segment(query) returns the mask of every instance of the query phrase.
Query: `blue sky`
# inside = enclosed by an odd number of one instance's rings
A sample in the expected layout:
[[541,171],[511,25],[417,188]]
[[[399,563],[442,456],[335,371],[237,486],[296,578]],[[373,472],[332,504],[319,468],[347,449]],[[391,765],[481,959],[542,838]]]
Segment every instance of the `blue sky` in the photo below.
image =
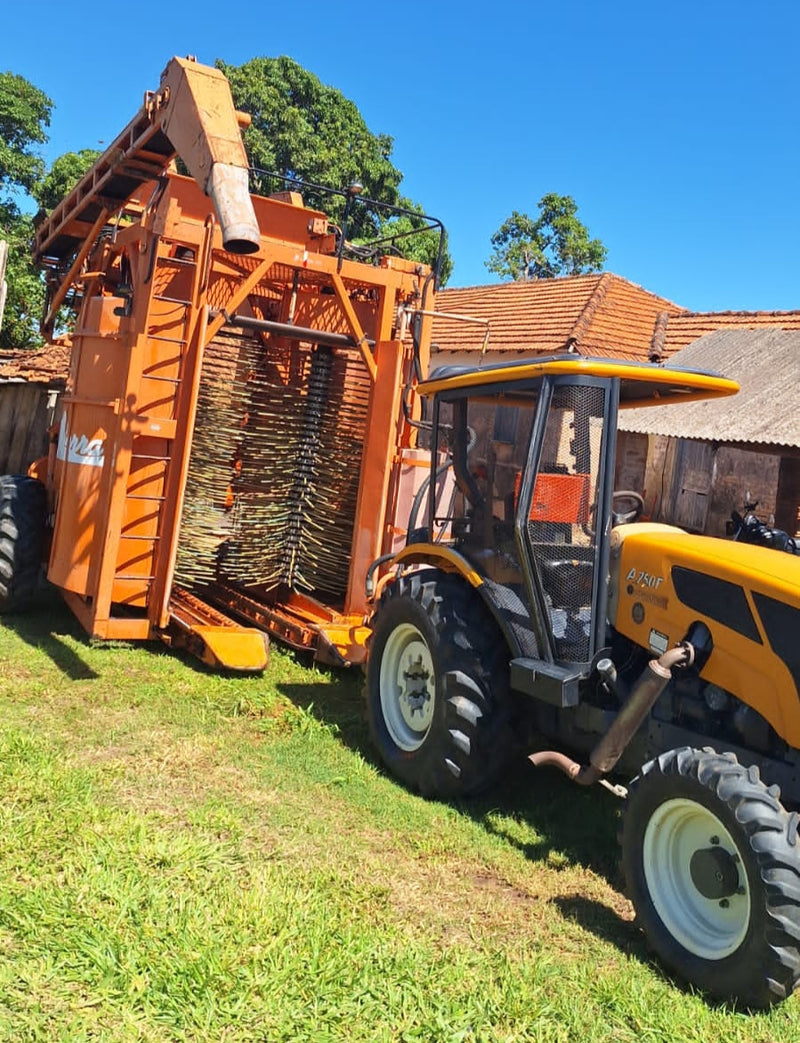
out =
[[531,212],[546,191],[572,195],[589,230],[608,246],[607,269],[693,310],[800,309],[799,121],[800,5],[796,0],[726,0],[496,1],[490,4],[330,4],[212,3],[207,0],[95,5],[5,0],[0,41],[0,68],[21,74],[49,94],[55,105],[45,158],[112,140],[139,108],[145,90],[157,88],[161,70],[173,54],[193,54],[210,65],[217,56],[236,65],[256,56],[287,54],[355,101],[372,131],[394,136],[393,162],[404,172],[403,190],[446,224],[455,267],[450,286],[495,282],[485,267],[492,234],[513,209]]

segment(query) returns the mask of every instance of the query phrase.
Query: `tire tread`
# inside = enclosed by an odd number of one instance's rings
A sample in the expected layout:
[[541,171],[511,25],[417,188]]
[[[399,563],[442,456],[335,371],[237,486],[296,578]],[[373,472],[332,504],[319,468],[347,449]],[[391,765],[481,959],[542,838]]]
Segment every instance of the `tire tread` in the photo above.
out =
[[[714,962],[687,955],[683,967],[674,954],[677,944],[665,945],[663,939],[648,937],[649,943],[676,973],[719,998],[737,1001],[754,1008],[763,1008],[791,994],[800,980],[800,853],[795,845],[796,818],[785,810],[771,788],[761,780],[758,769],[741,765],[733,753],[718,753],[712,748],[697,749],[682,747],[662,754],[644,765],[639,775],[631,784],[620,827],[628,889],[636,904],[638,896],[633,849],[635,828],[628,825],[643,791],[659,777],[690,779],[718,799],[722,811],[726,808],[740,828],[756,866],[761,888],[751,899],[763,908],[765,928],[758,959],[745,969],[749,983],[732,994],[722,974],[714,975]],[[637,907],[637,918],[641,924],[649,919]],[[699,981],[697,963],[706,965]]]
[[[447,799],[470,796],[490,787],[507,763],[513,744],[514,733],[510,723],[511,700],[508,682],[509,656],[505,642],[479,595],[461,579],[431,568],[399,577],[386,588],[374,616],[368,646],[365,691],[371,736],[383,761],[392,772],[423,795]],[[437,647],[431,649],[439,674],[436,697],[441,700],[444,713],[423,744],[430,747],[424,754],[402,755],[394,746],[381,718],[378,667],[369,667],[375,647],[382,654],[382,639],[376,638],[403,613],[402,603],[411,600],[425,616]]]
[[20,611],[30,606],[38,588],[41,569],[45,526],[46,492],[41,482],[24,475],[2,475],[0,479],[0,613]]

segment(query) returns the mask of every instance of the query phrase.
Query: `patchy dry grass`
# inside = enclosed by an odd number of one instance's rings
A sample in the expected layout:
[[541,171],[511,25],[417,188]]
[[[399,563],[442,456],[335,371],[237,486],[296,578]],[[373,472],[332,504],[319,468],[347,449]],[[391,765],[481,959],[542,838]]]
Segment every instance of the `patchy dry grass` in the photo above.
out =
[[793,1041],[800,1038],[800,1007],[796,998],[769,1015],[752,1016],[713,1006],[671,982],[649,959],[620,888],[614,841],[615,803],[606,793],[575,790],[557,776],[533,780],[526,765],[488,798],[459,807],[423,802],[382,775],[369,751],[356,675],[319,671],[275,646],[269,671],[261,678],[222,677],[158,648],[92,646],[57,603],[27,620],[7,620],[0,641],[0,1039],[39,1041],[465,1041]]

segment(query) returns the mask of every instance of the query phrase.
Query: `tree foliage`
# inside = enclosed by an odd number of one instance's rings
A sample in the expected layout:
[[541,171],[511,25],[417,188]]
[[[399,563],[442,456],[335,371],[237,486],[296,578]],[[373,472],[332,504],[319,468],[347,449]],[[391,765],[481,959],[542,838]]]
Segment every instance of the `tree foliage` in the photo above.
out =
[[55,208],[71,190],[100,154],[97,149],[84,149],[78,152],[66,152],[56,159],[47,173],[32,189],[32,194],[43,209],[49,211]]
[[599,239],[591,239],[587,228],[577,217],[577,205],[572,197],[550,193],[543,196],[538,203],[539,215],[535,220],[525,213],[513,211],[491,238],[493,253],[485,265],[488,269],[504,278],[525,281],[567,275],[572,275],[601,270],[607,255],[607,249]]
[[20,208],[20,201],[34,189],[44,174],[44,163],[36,148],[46,141],[52,106],[51,100],[40,90],[19,75],[0,72],[0,237],[8,242],[9,250],[6,278],[8,289],[0,338],[0,347],[34,347],[42,343],[36,328],[44,302],[44,288],[40,273],[31,261],[32,221]]
[[37,348],[43,343],[38,328],[44,307],[45,289],[41,273],[31,260],[31,247],[33,236],[33,223],[28,215],[18,213],[9,219],[5,214],[0,219],[0,238],[8,241],[8,256],[6,278],[8,290],[0,336],[0,348]]
[[36,145],[42,144],[48,139],[45,127],[49,126],[52,102],[45,94],[22,77],[10,72],[0,73],[0,187],[3,192],[2,202],[4,206],[16,206],[11,197],[21,189],[29,193],[44,173],[44,163],[36,150]]
[[[342,191],[355,181],[363,186],[365,197],[422,214],[421,207],[401,194],[402,174],[391,161],[393,138],[370,132],[355,103],[286,56],[275,58],[257,57],[237,67],[218,60],[216,64],[227,76],[237,108],[251,114],[252,122],[243,135],[251,165],[266,171]],[[349,214],[347,239],[364,242],[425,225],[419,217],[376,215],[356,199]],[[431,231],[397,240],[398,251],[411,259],[434,263],[439,237]],[[336,223],[341,223],[344,213],[345,197],[303,190],[305,204],[322,210]],[[283,188],[284,184],[270,184],[267,178],[260,190],[269,192]],[[446,256],[443,274],[448,274],[452,264]]]

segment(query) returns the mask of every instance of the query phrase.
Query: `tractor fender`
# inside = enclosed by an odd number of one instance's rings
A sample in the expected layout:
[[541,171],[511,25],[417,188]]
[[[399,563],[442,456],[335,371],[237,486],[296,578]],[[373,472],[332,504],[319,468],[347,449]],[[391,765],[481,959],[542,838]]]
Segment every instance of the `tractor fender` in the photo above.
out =
[[477,572],[471,562],[452,548],[433,543],[413,543],[403,549],[392,559],[392,567],[416,565],[427,565],[443,572],[460,575],[479,595],[505,638],[511,658],[536,655],[536,650],[531,644],[534,640],[531,632],[512,625],[510,621],[511,617],[519,618],[528,614],[522,602],[515,598],[516,604],[508,605],[508,599],[515,596],[508,589],[492,582]]

